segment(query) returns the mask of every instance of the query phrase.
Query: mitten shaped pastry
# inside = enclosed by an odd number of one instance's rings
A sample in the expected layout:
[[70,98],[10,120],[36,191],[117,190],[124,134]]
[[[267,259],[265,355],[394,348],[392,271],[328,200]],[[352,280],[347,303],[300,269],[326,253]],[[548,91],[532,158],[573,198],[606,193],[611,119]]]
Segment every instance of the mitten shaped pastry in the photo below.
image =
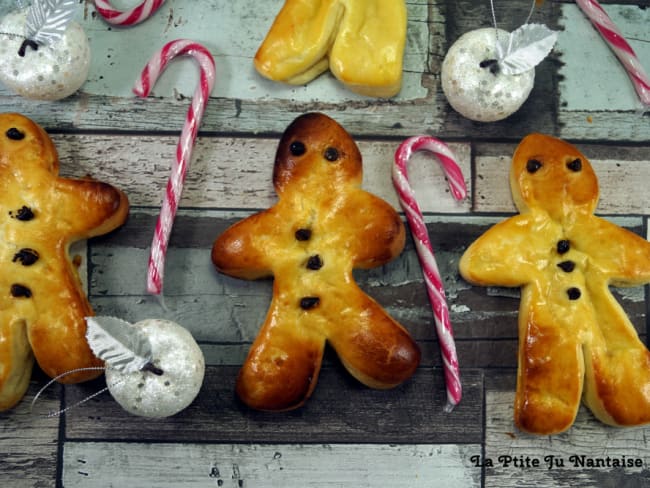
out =
[[237,393],[245,403],[256,409],[280,411],[298,407],[306,401],[316,385],[326,341],[332,346],[349,372],[365,385],[375,388],[391,388],[411,377],[419,363],[420,350],[406,330],[386,313],[384,309],[358,287],[352,275],[353,268],[370,268],[386,264],[401,252],[405,238],[405,229],[396,211],[386,202],[360,188],[362,177],[361,155],[354,141],[340,125],[323,114],[311,113],[297,118],[286,130],[279,143],[273,173],[273,185],[279,196],[279,202],[269,209],[251,216],[230,227],[214,242],[212,260],[219,271],[238,278],[251,279],[274,276],[273,299],[265,321],[240,372],[237,383]]
[[[58,177],[59,164],[56,149],[45,131],[34,122],[19,114],[0,114],[0,260],[3,264],[0,273],[0,411],[10,408],[21,399],[28,385],[35,357],[42,370],[51,377],[80,368],[102,366],[89,349],[85,336],[86,325],[84,318],[93,314],[82,287],[74,260],[68,252],[72,242],[107,233],[124,223],[128,212],[128,201],[123,193],[107,184],[89,179],[74,180]],[[60,380],[67,383],[83,381],[98,376],[100,372],[81,372],[64,377]]]
[[407,14],[404,0],[286,0],[254,58],[254,64],[260,74],[272,80],[293,84],[306,84],[329,68],[335,77],[354,92],[373,97],[390,97],[396,95],[401,87],[403,56],[406,38]]
[[590,163],[575,147],[561,140],[538,134],[526,136],[516,150],[511,167],[510,182],[514,201],[520,213],[492,227],[467,249],[460,262],[460,272],[465,279],[475,284],[520,287],[518,380],[515,404],[515,424],[522,430],[537,434],[554,434],[568,429],[575,419],[581,398],[597,418],[608,424],[619,426],[639,425],[650,421],[650,354],[638,337],[629,319],[610,291],[608,286],[637,286],[650,281],[650,242],[593,214],[598,201],[598,182]]

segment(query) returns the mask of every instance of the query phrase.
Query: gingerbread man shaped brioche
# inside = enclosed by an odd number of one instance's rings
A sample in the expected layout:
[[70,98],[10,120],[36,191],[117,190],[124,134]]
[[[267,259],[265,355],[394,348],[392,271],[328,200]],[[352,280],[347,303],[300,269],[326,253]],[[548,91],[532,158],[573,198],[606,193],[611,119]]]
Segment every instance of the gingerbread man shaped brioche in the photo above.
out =
[[405,329],[393,319],[355,283],[352,273],[353,268],[371,268],[385,264],[401,252],[405,238],[404,226],[397,213],[388,203],[361,189],[362,165],[360,152],[350,135],[332,119],[320,113],[310,113],[297,118],[286,130],[279,143],[273,173],[273,183],[280,200],[271,208],[242,220],[228,229],[214,242],[212,260],[219,271],[238,278],[253,279],[274,276],[273,298],[266,319],[239,374],[236,390],[240,398],[252,408],[276,411],[292,409],[303,405],[315,388],[326,341],[332,346],[349,372],[365,385],[375,388],[390,388],[402,383],[414,373],[420,358],[419,348]]
[[520,286],[518,379],[515,403],[515,424],[522,430],[537,434],[554,434],[568,429],[574,421],[581,399],[597,418],[606,423],[617,426],[639,425],[650,421],[650,355],[623,310],[609,290],[609,286],[635,286],[650,282],[650,242],[593,214],[598,201],[598,182],[590,163],[575,147],[561,140],[534,133],[522,141],[514,154],[510,176],[511,189],[519,214],[493,226],[467,249],[460,262],[460,272],[465,279],[478,285]]
[[[125,222],[128,211],[128,200],[122,192],[104,183],[88,179],[75,180],[58,177],[58,157],[54,145],[44,130],[32,121],[18,114],[0,114],[0,260],[3,264],[0,271],[0,410],[9,409],[21,399],[27,388],[35,358],[42,370],[51,377],[79,368],[101,366],[90,350],[85,337],[85,317],[93,314],[83,290],[74,261],[69,254],[69,245],[76,241],[109,232]],[[102,372],[81,372],[64,377],[61,381],[69,383],[83,381],[97,376]]]

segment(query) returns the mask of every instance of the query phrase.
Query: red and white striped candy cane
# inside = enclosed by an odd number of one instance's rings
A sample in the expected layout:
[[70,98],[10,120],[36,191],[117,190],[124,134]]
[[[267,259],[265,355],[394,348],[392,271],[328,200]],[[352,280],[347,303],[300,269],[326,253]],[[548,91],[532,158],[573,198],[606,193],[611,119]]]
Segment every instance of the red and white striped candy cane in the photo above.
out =
[[464,199],[467,193],[464,177],[449,147],[441,141],[429,136],[415,136],[404,141],[397,149],[392,174],[393,181],[401,205],[404,210],[412,233],[423,272],[428,296],[433,310],[437,333],[440,344],[444,368],[447,392],[447,402],[446,411],[450,411],[460,402],[462,391],[457,355],[442,280],[435,259],[424,220],[413,190],[408,182],[407,164],[413,152],[424,150],[432,152],[440,162],[447,178],[452,195],[458,200]]
[[204,46],[191,40],[179,39],[168,43],[148,61],[133,89],[134,93],[142,98],[147,97],[159,76],[171,60],[180,55],[190,55],[198,62],[200,69],[200,81],[194,93],[178,143],[175,160],[172,166],[160,214],[158,218],[152,243],[147,276],[147,291],[152,294],[160,294],[162,290],[165,257],[173,223],[176,214],[193,148],[206,105],[215,81],[215,63],[211,54]]
[[96,10],[103,18],[107,22],[114,25],[127,26],[135,25],[145,20],[158,10],[165,0],[146,0],[137,6],[129,10],[124,11],[115,9],[108,0],[95,0],[95,6]]
[[626,70],[642,103],[646,105],[650,106],[650,79],[644,70],[635,52],[626,40],[608,15],[596,0],[577,0],[575,1],[599,32]]

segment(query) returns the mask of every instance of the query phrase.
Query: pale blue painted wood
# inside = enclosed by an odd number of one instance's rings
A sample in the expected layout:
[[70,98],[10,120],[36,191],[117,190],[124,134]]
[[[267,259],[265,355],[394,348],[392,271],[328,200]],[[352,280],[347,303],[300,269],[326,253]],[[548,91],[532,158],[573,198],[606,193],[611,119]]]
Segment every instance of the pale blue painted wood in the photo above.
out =
[[[253,4],[223,0],[215,0],[208,2],[189,2],[185,0],[169,0],[148,20],[135,26],[123,27],[109,25],[96,13],[92,2],[81,3],[75,18],[87,32],[91,48],[91,64],[88,78],[81,90],[85,94],[133,98],[132,87],[149,58],[166,43],[175,39],[185,38],[197,41],[207,47],[214,56],[217,68],[216,84],[211,96],[245,100],[266,99],[283,99],[291,101],[307,101],[314,100],[336,102],[367,99],[346,89],[328,73],[305,86],[290,86],[263,79],[254,69],[252,59],[282,5],[284,0],[270,0]],[[420,83],[421,73],[426,70],[429,39],[426,4],[408,4],[408,14],[410,19],[405,53],[403,89],[396,99],[406,100],[424,97],[428,91]],[[152,96],[176,97],[191,97],[199,78],[198,69],[189,58],[184,62],[176,61],[171,63],[155,87]],[[15,0],[0,0],[0,16],[17,8]],[[127,8],[140,2],[112,2],[116,8]]]
[[[563,4],[562,9],[562,16],[564,31],[560,33],[556,49],[562,53],[561,60],[563,64],[559,72],[562,76],[559,86],[562,110],[571,111],[577,110],[596,111],[634,110],[641,108],[641,104],[624,68],[589,20],[577,6],[572,4]],[[644,9],[634,5],[602,5],[605,10],[635,51],[646,72],[650,74],[650,9]],[[647,137],[650,137],[650,123],[646,123]]]
[[[185,0],[167,0],[151,19],[136,26],[123,28],[110,26],[98,15],[92,15],[94,7],[89,5],[82,24],[91,38],[92,61],[88,80],[82,89],[83,93],[132,98],[132,86],[151,55],[169,41],[181,38],[188,38],[201,43],[208,48],[215,58],[217,74],[213,96],[244,100],[267,99],[281,99],[296,101],[340,102],[346,100],[368,100],[347,90],[328,73],[305,86],[291,86],[277,83],[263,78],[254,69],[252,59],[282,5],[284,0],[271,0],[253,3],[216,0],[208,2],[189,2]],[[397,99],[405,100],[423,97],[427,94],[420,82],[421,73],[426,69],[428,40],[427,22],[414,22],[419,18],[427,18],[427,5],[411,5],[408,16],[415,18],[409,25],[408,44],[405,50],[404,88]],[[155,86],[153,96],[176,97],[191,97],[198,81],[198,68],[189,60],[172,62]]]

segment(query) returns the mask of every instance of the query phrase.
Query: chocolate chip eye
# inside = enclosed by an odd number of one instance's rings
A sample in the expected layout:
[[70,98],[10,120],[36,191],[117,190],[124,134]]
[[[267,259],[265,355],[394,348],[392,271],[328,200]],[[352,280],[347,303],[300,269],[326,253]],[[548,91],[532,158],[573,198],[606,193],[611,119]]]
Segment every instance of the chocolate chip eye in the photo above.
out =
[[579,299],[581,295],[581,291],[577,288],[576,287],[572,287],[567,290],[567,294],[569,299],[571,300],[575,300]]
[[306,152],[306,148],[303,142],[299,141],[295,141],[291,143],[289,148],[292,155],[296,156],[300,156],[304,154]]
[[16,128],[11,128],[7,130],[6,135],[9,139],[16,140],[22,140],[25,136],[25,134]]
[[303,297],[300,301],[300,307],[305,310],[308,310],[314,308],[318,306],[320,301],[319,297]]
[[568,240],[559,240],[557,244],[557,252],[560,254],[564,254],[570,250],[570,241]]
[[295,236],[296,240],[301,241],[308,241],[311,237],[312,232],[310,229],[304,228],[300,228],[295,232]]
[[567,163],[567,168],[574,172],[578,172],[581,171],[582,167],[582,162],[580,158],[577,158]]
[[542,167],[542,163],[538,160],[534,159],[531,159],[527,161],[527,163],[526,168],[528,172],[532,174],[536,172]]
[[339,157],[339,153],[337,149],[333,147],[329,147],[324,151],[324,156],[326,160],[332,162],[336,161]]

